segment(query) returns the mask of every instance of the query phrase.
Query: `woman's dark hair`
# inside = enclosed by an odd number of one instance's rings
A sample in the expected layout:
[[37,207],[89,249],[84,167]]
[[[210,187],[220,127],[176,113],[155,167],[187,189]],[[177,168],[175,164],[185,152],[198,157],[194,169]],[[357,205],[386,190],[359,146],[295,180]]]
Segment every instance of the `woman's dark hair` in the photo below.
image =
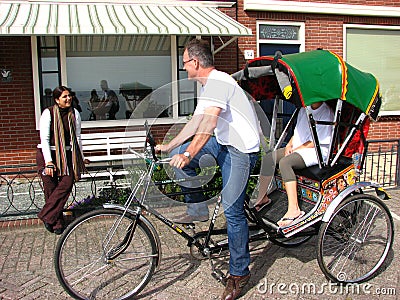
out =
[[70,91],[70,89],[65,86],[59,86],[57,87],[53,90],[52,95],[54,101],[60,97],[64,91]]
[[211,67],[215,66],[214,65],[213,57],[210,45],[207,41],[198,39],[193,39],[187,43],[185,47],[188,53],[189,59],[193,59],[194,58],[198,60],[200,65],[205,68]]

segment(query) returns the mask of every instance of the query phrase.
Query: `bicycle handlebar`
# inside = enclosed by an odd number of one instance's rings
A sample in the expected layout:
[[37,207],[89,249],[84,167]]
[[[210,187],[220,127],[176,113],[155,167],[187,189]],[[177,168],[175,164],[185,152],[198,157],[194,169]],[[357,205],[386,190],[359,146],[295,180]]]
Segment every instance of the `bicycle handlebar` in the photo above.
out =
[[146,132],[146,137],[144,150],[146,151],[147,149],[147,144],[149,144],[153,158],[154,161],[158,161],[158,159],[156,155],[155,148],[156,144],[153,136],[148,125],[148,121],[146,120],[144,125]]

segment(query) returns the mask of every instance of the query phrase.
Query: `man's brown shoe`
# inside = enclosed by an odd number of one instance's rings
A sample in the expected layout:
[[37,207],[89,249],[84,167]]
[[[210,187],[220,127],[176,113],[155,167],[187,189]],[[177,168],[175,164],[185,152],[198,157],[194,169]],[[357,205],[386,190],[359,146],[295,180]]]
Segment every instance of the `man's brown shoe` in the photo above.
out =
[[230,275],[228,276],[226,285],[225,290],[221,298],[223,300],[232,300],[237,299],[237,298],[240,294],[243,288],[248,282],[250,278],[250,274],[249,274],[245,276],[236,276]]

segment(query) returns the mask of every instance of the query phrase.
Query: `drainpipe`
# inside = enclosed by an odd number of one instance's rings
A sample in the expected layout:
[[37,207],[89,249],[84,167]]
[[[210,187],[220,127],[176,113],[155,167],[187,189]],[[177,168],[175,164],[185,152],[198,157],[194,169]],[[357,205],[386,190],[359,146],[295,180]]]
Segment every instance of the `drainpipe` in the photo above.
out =
[[[237,70],[239,70],[242,68],[239,65],[239,49],[238,40],[237,38],[237,42],[236,49],[237,53],[236,58]],[[236,20],[237,22],[238,20],[238,0],[236,0],[235,16]]]
[[399,187],[400,185],[400,138],[397,142],[397,154],[396,171],[396,186]]

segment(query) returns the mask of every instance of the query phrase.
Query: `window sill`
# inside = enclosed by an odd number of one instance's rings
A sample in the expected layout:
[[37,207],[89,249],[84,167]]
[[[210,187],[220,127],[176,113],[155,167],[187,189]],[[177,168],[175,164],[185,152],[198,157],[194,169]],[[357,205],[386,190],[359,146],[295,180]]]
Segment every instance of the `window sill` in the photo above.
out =
[[398,116],[400,115],[400,111],[380,111],[379,114],[379,116]]
[[150,125],[167,125],[183,123],[187,123],[188,120],[186,116],[184,116],[176,119],[170,118],[156,118],[140,119],[118,120],[110,120],[88,121],[82,121],[81,128],[84,129],[102,128],[117,127],[140,126],[144,125],[146,119]]

